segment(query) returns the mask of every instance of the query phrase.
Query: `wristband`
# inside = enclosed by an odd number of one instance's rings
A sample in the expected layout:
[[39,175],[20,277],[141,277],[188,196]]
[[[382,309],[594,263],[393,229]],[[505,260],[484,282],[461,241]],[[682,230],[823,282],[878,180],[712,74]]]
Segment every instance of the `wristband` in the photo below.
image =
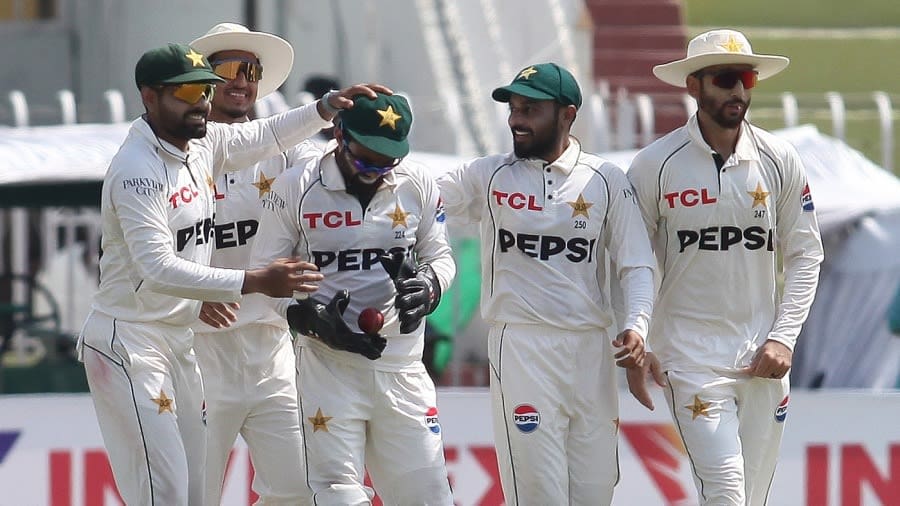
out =
[[338,93],[338,90],[331,90],[324,95],[319,100],[327,114],[333,115],[337,115],[341,110],[332,106],[329,102],[329,98],[333,95]]

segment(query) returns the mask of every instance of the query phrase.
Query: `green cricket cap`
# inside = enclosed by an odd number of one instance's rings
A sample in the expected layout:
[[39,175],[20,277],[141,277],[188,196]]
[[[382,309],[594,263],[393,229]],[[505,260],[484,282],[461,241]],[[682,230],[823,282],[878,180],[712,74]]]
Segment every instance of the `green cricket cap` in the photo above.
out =
[[394,158],[404,158],[409,152],[409,144],[407,139],[412,123],[412,113],[408,102],[402,95],[387,95],[378,93],[374,100],[364,95],[357,95],[353,97],[354,104],[352,108],[341,110],[340,115],[341,128],[349,134],[353,140],[378,153]]
[[564,105],[573,105],[579,109],[582,103],[582,96],[579,86],[574,77],[569,71],[554,63],[542,63],[529,66],[521,70],[509,85],[497,88],[492,93],[492,98],[499,102],[508,102],[512,94],[518,95],[537,100],[553,100]]
[[217,83],[226,81],[214,73],[206,57],[187,45],[170,43],[165,46],[149,50],[142,55],[135,67],[135,81],[139,88],[143,85],[197,83]]

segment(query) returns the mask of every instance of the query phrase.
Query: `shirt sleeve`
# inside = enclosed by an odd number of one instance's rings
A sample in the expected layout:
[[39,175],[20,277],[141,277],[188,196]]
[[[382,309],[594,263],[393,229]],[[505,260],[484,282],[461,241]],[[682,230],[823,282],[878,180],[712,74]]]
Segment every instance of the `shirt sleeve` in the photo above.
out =
[[[133,186],[122,185],[127,176],[119,171],[105,182],[110,185],[110,200],[121,227],[125,243],[143,283],[155,292],[178,297],[216,302],[235,302],[240,300],[245,271],[211,267],[177,256],[174,249],[175,238],[168,224],[168,202],[162,192],[137,192]],[[152,170],[148,168],[145,173]]]
[[474,165],[475,161],[470,161],[457,168],[446,173],[438,178],[439,191],[444,204],[445,210],[455,223],[462,225],[480,222],[480,212],[484,204],[479,200],[483,198],[483,189],[479,183]]
[[652,312],[654,294],[652,277],[655,263],[647,234],[632,186],[621,169],[611,164],[606,164],[613,169],[608,171],[609,207],[604,239],[605,245],[611,256],[613,265],[617,268],[616,275],[622,284],[625,300],[625,318],[623,329],[633,329],[646,338],[649,327],[650,316]]
[[423,212],[417,231],[415,250],[418,263],[428,263],[434,271],[440,283],[441,293],[446,292],[455,276],[456,266],[453,259],[446,228],[446,218],[444,206],[437,183],[430,177],[424,176],[420,178],[423,197]]
[[648,171],[643,168],[645,162],[643,157],[640,152],[633,160],[632,164],[627,173],[627,176],[634,190],[643,221],[648,233],[648,237],[654,237],[657,231],[660,218],[658,203],[658,189],[657,185],[647,179]]
[[[261,268],[280,258],[294,257],[301,238],[298,219],[298,188],[299,168],[292,168],[277,176],[271,190],[266,195],[261,203],[258,229],[253,245],[248,266],[252,269]],[[281,317],[286,317],[287,307],[293,302],[293,298],[273,298],[266,296],[251,296],[253,306],[255,311],[271,310]]]
[[800,157],[793,146],[787,145],[784,159],[784,183],[776,204],[778,239],[783,259],[784,283],[782,298],[777,310],[775,323],[767,338],[781,343],[793,350],[802,326],[807,317],[817,289],[820,265],[824,257],[824,253],[810,189]]
[[317,110],[316,101],[277,115],[248,122],[229,124],[209,123],[208,133],[213,151],[213,177],[217,178],[223,172],[241,170],[262,160],[276,156],[315,134],[321,129],[333,124],[321,118]]
[[298,169],[290,169],[277,177],[270,192],[268,192],[261,203],[258,231],[254,241],[249,264],[251,268],[258,268],[266,266],[276,259],[292,257],[300,241],[299,216],[299,203],[297,199]]

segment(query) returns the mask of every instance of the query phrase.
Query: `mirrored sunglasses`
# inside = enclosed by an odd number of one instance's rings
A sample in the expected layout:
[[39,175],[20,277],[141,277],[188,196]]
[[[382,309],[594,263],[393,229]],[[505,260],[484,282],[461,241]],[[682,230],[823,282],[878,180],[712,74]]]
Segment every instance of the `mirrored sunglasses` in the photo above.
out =
[[343,143],[344,148],[356,169],[361,173],[368,175],[374,174],[380,176],[385,174],[401,163],[402,159],[394,159],[392,163],[387,165],[378,165],[369,163],[358,158],[351,150],[345,133],[344,136]]
[[261,64],[245,60],[218,60],[210,63],[214,73],[223,78],[230,80],[235,79],[240,73],[244,73],[248,82],[256,82],[262,79],[263,68]]
[[174,86],[173,96],[189,104],[195,104],[202,99],[211,102],[213,98],[215,90],[215,85],[207,83],[187,83]]
[[712,84],[722,89],[730,90],[740,81],[743,85],[744,89],[751,89],[756,86],[758,79],[758,73],[754,70],[727,70],[716,73],[710,73],[712,76]]

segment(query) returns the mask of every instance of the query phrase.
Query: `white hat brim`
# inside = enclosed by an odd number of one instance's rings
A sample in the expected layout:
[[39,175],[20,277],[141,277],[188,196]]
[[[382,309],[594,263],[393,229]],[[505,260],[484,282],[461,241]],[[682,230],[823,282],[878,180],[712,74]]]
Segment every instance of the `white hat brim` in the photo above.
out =
[[786,68],[790,62],[789,58],[775,55],[767,55],[728,53],[708,53],[690,57],[653,67],[653,72],[656,77],[668,84],[678,87],[686,88],[686,80],[687,76],[697,71],[710,66],[726,64],[750,64],[758,73],[758,79],[762,80],[774,76]]
[[264,97],[279,88],[285,81],[290,73],[293,64],[294,54],[293,48],[288,42],[281,38],[271,34],[259,32],[225,32],[204,35],[191,42],[189,45],[207,57],[221,51],[232,50],[238,50],[250,52],[256,55],[263,66],[263,76],[258,85],[257,99]]

